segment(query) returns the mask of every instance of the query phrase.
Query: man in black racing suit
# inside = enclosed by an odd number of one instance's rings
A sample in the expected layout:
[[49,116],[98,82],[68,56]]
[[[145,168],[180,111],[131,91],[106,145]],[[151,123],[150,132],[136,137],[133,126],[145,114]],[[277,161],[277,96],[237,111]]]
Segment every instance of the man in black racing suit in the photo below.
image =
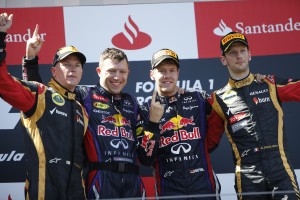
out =
[[[267,76],[262,83],[258,83],[250,72],[249,67],[249,63],[251,56],[246,36],[236,32],[232,32],[221,38],[221,48],[223,55],[221,58],[222,64],[227,66],[230,74],[229,82],[226,86],[214,92],[208,100],[219,115],[223,120],[225,130],[232,147],[234,160],[236,166],[235,177],[235,189],[238,194],[239,199],[289,199],[300,199],[299,188],[289,155],[286,149],[286,141],[284,132],[283,113],[281,103],[291,101],[300,101],[300,79],[282,79],[272,75]],[[266,195],[259,194],[255,195],[255,192],[266,192],[270,193]],[[245,196],[243,193],[253,193]]]
[[[40,83],[27,81],[22,81],[9,75],[5,61],[6,54],[5,49],[6,45],[4,41],[7,34],[6,32],[10,27],[12,23],[12,15],[8,16],[5,12],[0,15],[1,26],[0,24],[0,95],[2,99],[21,111],[21,121],[26,130],[24,136],[25,147],[27,160],[25,191],[25,197],[27,200],[32,199],[43,199],[47,200],[60,199],[70,200],[77,199],[86,199],[85,194],[82,174],[83,170],[83,151],[82,144],[88,121],[84,108],[75,99],[74,89],[81,79],[82,71],[82,67],[86,60],[85,56],[74,47],[65,47],[58,50],[54,58],[56,63],[51,69],[53,77],[47,86]],[[73,76],[70,80],[66,75],[72,71]],[[71,68],[67,67],[66,62]]]

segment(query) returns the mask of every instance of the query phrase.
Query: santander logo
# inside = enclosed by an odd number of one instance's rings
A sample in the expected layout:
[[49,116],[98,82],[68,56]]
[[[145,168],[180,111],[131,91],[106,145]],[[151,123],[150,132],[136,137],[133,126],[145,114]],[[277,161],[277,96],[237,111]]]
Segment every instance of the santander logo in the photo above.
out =
[[222,18],[221,21],[222,22],[220,22],[218,27],[217,27],[213,30],[214,34],[220,36],[224,36],[228,33],[232,31],[233,30],[229,27],[227,27],[227,26],[223,20]]
[[140,31],[138,26],[137,25],[132,19],[130,15],[128,17],[128,23],[124,24],[125,31],[117,34],[112,38],[112,43],[117,47],[122,49],[131,50],[135,50],[139,49],[144,48],[150,44],[152,40],[150,36],[146,33]]
[[[287,32],[300,31],[300,21],[298,21],[290,17],[285,20],[285,22],[281,23],[272,23],[250,24],[246,24],[243,22],[236,22],[235,24],[235,28],[237,32],[248,34],[263,34],[282,33]],[[223,36],[232,31],[232,28],[228,27],[223,20],[222,18],[221,20],[218,27],[216,27],[213,31],[214,34],[219,36]]]

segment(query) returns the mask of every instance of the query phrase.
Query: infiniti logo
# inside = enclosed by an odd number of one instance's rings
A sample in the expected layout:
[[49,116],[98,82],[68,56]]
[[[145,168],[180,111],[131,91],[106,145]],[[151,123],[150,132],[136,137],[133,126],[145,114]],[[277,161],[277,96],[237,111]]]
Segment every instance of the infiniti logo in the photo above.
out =
[[186,97],[184,97],[184,99],[185,101],[190,100],[192,100],[192,97],[190,96]]
[[128,145],[129,146],[126,140],[122,139],[121,140],[117,139],[113,139],[110,143],[112,147],[117,148],[119,148],[120,145],[123,146],[123,149],[128,149]]
[[179,143],[177,144],[173,146],[172,145],[171,152],[174,154],[180,154],[181,150],[185,153],[188,153],[191,149],[191,145],[187,143]]

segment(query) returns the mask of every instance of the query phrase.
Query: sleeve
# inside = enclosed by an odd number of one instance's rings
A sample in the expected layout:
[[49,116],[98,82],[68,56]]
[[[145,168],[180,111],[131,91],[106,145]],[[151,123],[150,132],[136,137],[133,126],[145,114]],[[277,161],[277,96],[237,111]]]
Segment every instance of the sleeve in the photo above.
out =
[[7,34],[6,32],[0,32],[0,63],[2,63],[2,62],[5,58],[6,57],[6,53],[5,49],[6,45],[5,41],[4,41]]
[[208,149],[210,153],[215,150],[218,146],[225,130],[224,124],[224,120],[221,118],[212,105],[214,105],[214,96],[212,93],[211,96],[207,99],[208,103],[208,106],[206,107],[211,107],[206,109],[207,111],[207,134],[206,141]]
[[35,106],[36,94],[36,93],[31,91],[31,90],[26,83],[19,80],[14,77],[13,77],[8,73],[7,66],[5,60],[6,55],[5,50],[5,45],[2,44],[4,41],[5,36],[4,36],[3,32],[0,32],[0,48],[4,48],[3,49],[0,53],[0,97],[5,101],[14,107],[24,112],[26,112],[33,108]]
[[159,123],[155,123],[150,121],[149,118],[149,110],[147,105],[145,103],[145,106],[139,106],[137,127],[136,128],[136,132],[138,141],[138,145],[137,149],[138,153],[138,156],[140,163],[146,166],[152,166],[156,158],[159,146],[159,137],[160,139],[159,130]]
[[37,55],[34,59],[30,60],[28,60],[24,57],[23,56],[22,63],[22,72],[23,80],[34,81],[42,83],[42,81],[41,77],[39,73],[38,57]]
[[223,121],[217,113],[217,112],[212,109],[211,113],[207,118],[207,135],[206,139],[208,150],[210,153],[215,150],[218,146],[224,132],[224,125]]
[[296,79],[288,78],[285,79],[273,76],[269,76],[265,79],[268,81],[273,83],[275,80],[276,84],[276,87],[278,96],[281,102],[291,102],[289,101],[299,102],[300,100],[300,79]]

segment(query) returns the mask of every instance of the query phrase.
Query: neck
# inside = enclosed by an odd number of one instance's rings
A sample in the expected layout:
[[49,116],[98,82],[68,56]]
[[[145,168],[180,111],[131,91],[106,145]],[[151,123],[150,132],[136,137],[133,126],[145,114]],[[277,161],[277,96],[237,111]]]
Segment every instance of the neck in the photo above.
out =
[[246,72],[238,74],[234,73],[230,73],[230,77],[235,80],[241,80],[248,76],[250,72],[248,71],[246,71]]

